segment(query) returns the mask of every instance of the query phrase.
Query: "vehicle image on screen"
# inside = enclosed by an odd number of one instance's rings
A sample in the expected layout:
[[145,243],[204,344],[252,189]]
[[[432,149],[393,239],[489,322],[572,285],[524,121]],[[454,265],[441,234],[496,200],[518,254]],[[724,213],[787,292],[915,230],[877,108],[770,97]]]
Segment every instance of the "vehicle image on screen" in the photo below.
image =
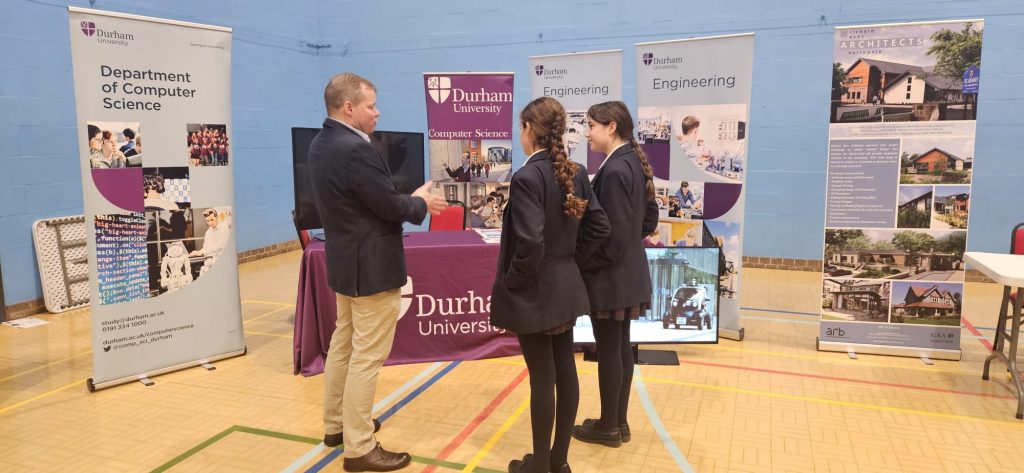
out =
[[663,316],[663,328],[667,329],[670,327],[678,329],[688,326],[695,326],[698,330],[711,329],[711,314],[707,311],[710,301],[705,288],[698,285],[695,282],[689,285],[685,285],[678,288],[667,305],[669,308]]

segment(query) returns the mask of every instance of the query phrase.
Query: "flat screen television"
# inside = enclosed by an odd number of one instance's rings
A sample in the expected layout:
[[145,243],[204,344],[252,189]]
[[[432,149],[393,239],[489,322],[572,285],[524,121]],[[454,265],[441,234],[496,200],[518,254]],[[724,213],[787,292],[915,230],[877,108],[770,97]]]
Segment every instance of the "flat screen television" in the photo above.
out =
[[[388,162],[396,188],[401,193],[410,194],[424,183],[424,133],[385,131],[375,131],[371,136],[371,142]],[[293,171],[295,204],[295,211],[298,227],[304,230],[322,228],[311,186],[307,161],[310,143],[321,128],[292,128]]]
[[[640,316],[640,320],[633,320],[630,326],[631,342],[635,344],[694,344],[718,342],[719,287],[722,261],[720,247],[658,247],[646,249],[652,284],[651,308]],[[574,343],[595,343],[590,318],[585,316],[578,318],[574,331]]]

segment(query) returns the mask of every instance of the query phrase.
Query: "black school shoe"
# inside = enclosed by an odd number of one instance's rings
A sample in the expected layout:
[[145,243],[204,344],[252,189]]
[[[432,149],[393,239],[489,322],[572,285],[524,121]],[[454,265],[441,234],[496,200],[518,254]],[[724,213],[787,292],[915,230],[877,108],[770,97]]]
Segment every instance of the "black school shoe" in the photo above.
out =
[[583,442],[590,443],[599,444],[614,448],[620,447],[623,442],[621,431],[619,427],[615,427],[610,429],[602,429],[597,426],[597,419],[585,419],[582,425],[577,425],[573,427],[572,436],[576,439]]
[[631,432],[628,423],[624,423],[619,426],[621,438],[622,443],[627,443],[631,441]]
[[[514,460],[510,463],[509,467],[509,471],[512,472],[513,470],[513,463],[518,464],[515,466],[523,469],[515,471],[527,471],[525,464],[531,462],[532,462],[533,454],[526,454],[522,460]],[[552,473],[572,473],[572,471],[567,463],[557,468],[553,468],[549,470]],[[518,465],[522,463],[522,466]]]

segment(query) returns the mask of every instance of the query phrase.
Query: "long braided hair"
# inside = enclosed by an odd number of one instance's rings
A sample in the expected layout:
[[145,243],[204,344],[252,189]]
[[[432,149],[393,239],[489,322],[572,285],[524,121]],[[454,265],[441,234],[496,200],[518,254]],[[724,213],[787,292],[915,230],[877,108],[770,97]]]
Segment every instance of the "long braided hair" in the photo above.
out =
[[617,124],[616,135],[629,144],[639,158],[646,178],[646,195],[648,201],[655,198],[655,190],[653,178],[653,172],[646,155],[634,137],[634,122],[628,109],[623,101],[611,101],[592,105],[587,112],[589,119],[606,126],[613,122]]
[[547,149],[549,157],[552,162],[555,177],[565,196],[563,203],[564,213],[575,220],[581,219],[589,201],[580,198],[575,194],[574,179],[579,169],[578,165],[569,159],[563,140],[566,124],[566,113],[563,106],[555,99],[548,97],[541,97],[530,102],[520,113],[521,125],[524,129],[527,123],[531,126],[534,136],[535,143],[539,149]]

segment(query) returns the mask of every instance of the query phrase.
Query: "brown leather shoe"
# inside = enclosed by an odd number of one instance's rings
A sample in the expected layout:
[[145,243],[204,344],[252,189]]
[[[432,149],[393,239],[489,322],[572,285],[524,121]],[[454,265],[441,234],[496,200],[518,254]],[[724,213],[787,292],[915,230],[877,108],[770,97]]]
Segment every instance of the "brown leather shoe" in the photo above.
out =
[[[343,444],[343,431],[342,433],[332,434],[325,434],[323,441],[326,446],[333,448]],[[381,422],[377,419],[373,419],[374,433],[378,432],[381,427]]]
[[402,452],[390,452],[382,448],[379,441],[373,450],[361,457],[355,458],[345,458],[343,462],[343,467],[346,472],[361,472],[365,471],[384,472],[397,470],[405,467],[409,465],[411,461],[411,457],[408,453]]

